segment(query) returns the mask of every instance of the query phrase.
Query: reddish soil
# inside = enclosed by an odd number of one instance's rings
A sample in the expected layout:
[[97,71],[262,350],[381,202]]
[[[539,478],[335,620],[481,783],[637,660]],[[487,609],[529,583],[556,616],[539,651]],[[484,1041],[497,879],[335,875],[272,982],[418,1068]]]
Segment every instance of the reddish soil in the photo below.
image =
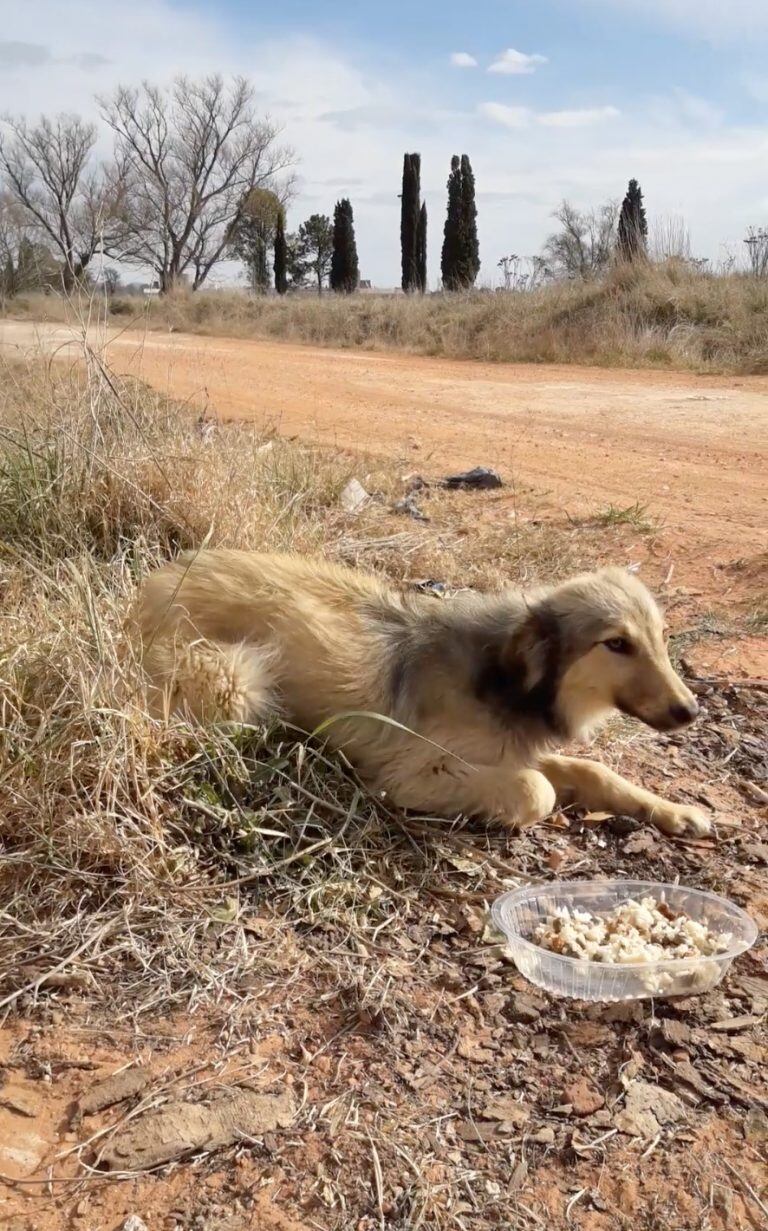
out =
[[[399,459],[409,469],[433,473],[480,464],[494,465],[508,481],[533,486],[549,512],[578,516],[638,504],[662,522],[679,580],[717,596],[734,583],[718,571],[738,561],[742,572],[756,572],[765,588],[768,515],[768,378],[703,376],[647,370],[630,371],[558,366],[496,365],[406,355],[332,350],[254,340],[109,330],[107,353],[111,365],[220,417],[245,419],[317,442]],[[41,344],[61,359],[78,352],[71,328],[4,320],[0,322],[0,349],[21,354]],[[88,341],[99,346],[105,339],[94,330]]]

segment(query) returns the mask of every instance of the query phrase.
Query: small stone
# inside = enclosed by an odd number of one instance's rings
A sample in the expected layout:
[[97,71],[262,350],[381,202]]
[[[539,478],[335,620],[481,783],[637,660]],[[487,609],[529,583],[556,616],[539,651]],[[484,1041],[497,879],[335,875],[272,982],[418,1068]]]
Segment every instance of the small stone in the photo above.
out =
[[555,1139],[555,1131],[551,1126],[546,1126],[529,1136],[528,1140],[538,1144],[549,1145],[554,1143]]
[[512,1021],[527,1024],[532,1024],[538,1021],[540,1017],[540,1009],[532,998],[523,994],[517,994],[510,999],[508,1010],[509,1016]]
[[624,1108],[617,1113],[613,1121],[620,1132],[650,1140],[659,1132],[661,1126],[675,1123],[686,1118],[685,1105],[679,1097],[671,1092],[641,1080],[635,1080],[629,1084],[626,1094]]
[[582,1077],[566,1087],[563,1092],[563,1100],[572,1105],[574,1114],[581,1116],[588,1116],[602,1108],[605,1103],[605,1099],[586,1079]]
[[121,1225],[120,1231],[149,1231],[149,1228],[142,1218],[136,1214],[130,1214]]

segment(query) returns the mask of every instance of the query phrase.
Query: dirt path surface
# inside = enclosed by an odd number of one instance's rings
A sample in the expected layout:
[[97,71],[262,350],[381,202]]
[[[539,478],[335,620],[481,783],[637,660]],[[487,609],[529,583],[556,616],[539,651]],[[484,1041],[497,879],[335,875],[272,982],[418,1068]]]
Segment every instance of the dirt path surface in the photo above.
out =
[[[401,459],[405,467],[431,473],[488,463],[521,486],[535,486],[545,506],[573,516],[639,502],[660,518],[684,551],[690,569],[757,556],[768,544],[768,378],[702,377],[689,374],[522,365],[497,365],[410,356],[320,349],[263,341],[110,330],[106,350],[117,371],[139,375],[154,386],[222,417],[237,417],[323,443]],[[40,344],[60,358],[75,354],[79,345],[68,327],[0,321],[0,351],[25,354]]]

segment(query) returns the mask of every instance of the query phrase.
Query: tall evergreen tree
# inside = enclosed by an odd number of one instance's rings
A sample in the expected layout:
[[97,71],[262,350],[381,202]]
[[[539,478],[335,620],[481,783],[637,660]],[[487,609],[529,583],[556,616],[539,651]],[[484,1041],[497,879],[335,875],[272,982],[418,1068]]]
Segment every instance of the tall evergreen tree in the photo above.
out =
[[276,222],[274,240],[274,259],[273,266],[274,270],[275,290],[280,295],[284,295],[287,291],[287,284],[288,249],[285,231],[285,211],[281,208],[278,212]]
[[402,289],[406,292],[423,289],[420,285],[418,258],[420,207],[420,154],[416,153],[410,154],[406,153],[404,157],[401,202],[401,243]]
[[416,253],[418,284],[418,288],[423,294],[427,287],[427,210],[425,201],[421,206],[418,223]]
[[441,268],[443,285],[446,290],[459,289],[459,264],[461,237],[462,211],[461,188],[461,171],[460,158],[455,154],[451,161],[451,170],[447,184],[448,196],[447,215],[445,224],[441,260]]
[[333,248],[331,262],[330,281],[331,289],[340,293],[350,293],[356,291],[359,281],[359,269],[354,228],[353,212],[350,200],[345,198],[337,202],[334,213],[333,236]]
[[646,258],[647,254],[647,239],[648,229],[642,191],[637,180],[633,178],[629,182],[628,189],[621,206],[617,235],[617,248],[619,256],[623,259],[629,261]]
[[451,164],[451,171],[448,181],[448,205],[441,264],[444,288],[448,290],[460,290],[470,288],[475,282],[480,266],[476,219],[475,183],[470,161],[467,155],[454,155]]
[[461,216],[462,220],[461,237],[461,283],[466,287],[473,286],[480,268],[479,247],[477,229],[477,212],[475,200],[475,181],[469,157],[465,154],[461,158]]

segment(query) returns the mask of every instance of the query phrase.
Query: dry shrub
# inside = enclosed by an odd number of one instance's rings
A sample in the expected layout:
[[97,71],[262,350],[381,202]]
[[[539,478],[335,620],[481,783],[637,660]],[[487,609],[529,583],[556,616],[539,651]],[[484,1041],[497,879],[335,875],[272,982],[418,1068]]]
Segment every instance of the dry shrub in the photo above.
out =
[[[164,298],[112,297],[108,312],[122,325],[247,337],[273,338],[324,346],[399,350],[438,356],[484,360],[638,366],[673,366],[711,371],[760,372],[768,371],[768,282],[742,274],[719,275],[700,271],[684,260],[673,258],[660,262],[616,265],[601,282],[560,283],[529,292],[479,292],[425,296],[288,296],[282,299],[254,297],[239,291],[180,292]],[[10,314],[52,320],[69,319],[73,308],[56,297],[31,296],[11,302]]]

